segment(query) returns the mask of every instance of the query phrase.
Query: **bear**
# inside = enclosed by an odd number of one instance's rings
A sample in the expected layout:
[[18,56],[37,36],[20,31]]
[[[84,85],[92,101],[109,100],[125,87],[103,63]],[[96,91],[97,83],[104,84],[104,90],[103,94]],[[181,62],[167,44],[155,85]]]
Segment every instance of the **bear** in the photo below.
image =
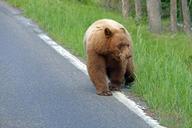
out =
[[123,25],[111,19],[100,19],[91,24],[86,31],[84,37],[84,45],[86,53],[87,59],[87,68],[90,79],[93,83],[95,86],[96,90],[96,94],[103,96],[109,96],[113,95],[111,91],[120,91],[122,83],[124,82],[126,84],[132,83],[135,79],[134,70],[132,50],[132,41],[131,37],[129,33]]

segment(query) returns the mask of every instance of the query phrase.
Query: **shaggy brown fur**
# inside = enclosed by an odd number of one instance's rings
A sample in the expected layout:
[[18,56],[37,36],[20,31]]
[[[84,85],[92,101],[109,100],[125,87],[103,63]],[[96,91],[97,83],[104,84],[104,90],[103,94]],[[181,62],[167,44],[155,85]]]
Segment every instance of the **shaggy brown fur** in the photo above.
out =
[[[119,91],[124,80],[126,84],[134,81],[133,63],[132,54],[132,41],[130,36],[127,30],[122,25],[115,21],[108,19],[103,19],[95,22],[88,28],[85,34],[84,41],[87,54],[87,67],[89,75],[91,80],[94,84],[96,88],[96,93],[99,95],[109,96],[112,95],[111,91]],[[111,81],[108,85],[107,78]]]

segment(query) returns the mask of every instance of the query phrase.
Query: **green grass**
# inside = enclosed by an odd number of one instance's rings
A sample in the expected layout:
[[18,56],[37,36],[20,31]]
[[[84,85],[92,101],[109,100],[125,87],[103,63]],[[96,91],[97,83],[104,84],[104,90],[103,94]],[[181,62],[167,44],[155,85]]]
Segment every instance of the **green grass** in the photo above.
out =
[[192,49],[192,38],[189,37],[182,33],[173,34],[169,33],[165,33],[160,35],[155,35],[148,32],[146,24],[136,25],[134,20],[132,18],[124,19],[118,12],[114,12],[104,9],[95,3],[89,4],[83,4],[74,0],[6,0],[11,4],[22,9],[24,11],[24,15],[30,17],[40,25],[44,30],[48,32],[50,36],[59,42],[65,47],[69,49],[74,54],[80,57],[84,56],[82,41],[85,30],[91,23],[97,19],[104,18],[109,18],[114,19],[126,26],[126,27],[132,36],[134,44],[134,56],[136,68],[137,81],[132,89],[135,94],[143,99],[150,107],[151,111],[155,112],[160,123],[171,128],[190,128],[192,125]]

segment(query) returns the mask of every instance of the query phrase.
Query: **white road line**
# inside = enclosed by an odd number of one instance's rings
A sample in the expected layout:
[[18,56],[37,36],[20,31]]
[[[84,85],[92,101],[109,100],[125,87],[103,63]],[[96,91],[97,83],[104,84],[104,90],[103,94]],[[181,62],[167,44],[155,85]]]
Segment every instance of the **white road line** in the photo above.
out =
[[125,105],[130,110],[135,113],[145,121],[150,127],[155,128],[166,128],[166,127],[159,125],[159,123],[151,117],[146,115],[146,113],[144,113],[144,111],[138,107],[138,105],[133,101],[127,98],[125,95],[120,92],[113,92],[113,96],[119,101]]
[[[159,123],[151,117],[146,115],[146,113],[141,109],[138,106],[135,102],[129,99],[123,94],[120,92],[113,92],[113,95],[117,100],[123,104],[130,110],[136,114],[146,122],[150,127],[155,128],[166,128],[166,127],[159,125]],[[43,41],[49,45],[54,49],[61,55],[65,58],[69,60],[73,65],[87,75],[88,75],[87,69],[85,64],[83,63],[76,57],[59,45],[55,42],[49,37],[46,35],[41,33],[41,34],[38,35]]]
[[44,34],[39,34],[38,36],[46,43],[52,47],[54,49],[60,54],[67,59],[76,67],[80,70],[87,75],[88,75],[86,67],[86,65],[82,63],[79,59],[70,53],[62,47],[59,45],[46,35]]

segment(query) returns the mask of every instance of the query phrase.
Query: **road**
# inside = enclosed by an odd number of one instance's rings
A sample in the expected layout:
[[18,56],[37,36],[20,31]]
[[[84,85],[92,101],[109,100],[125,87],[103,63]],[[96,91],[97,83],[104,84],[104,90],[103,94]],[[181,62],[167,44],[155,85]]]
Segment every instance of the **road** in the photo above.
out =
[[75,67],[66,59],[60,55],[38,37],[37,34],[28,27],[24,25],[16,19],[16,13],[10,11],[9,8],[0,2],[0,128],[149,128],[149,126],[139,117],[131,111],[128,108],[113,97],[104,97],[95,95],[95,90],[87,75],[86,75]]

